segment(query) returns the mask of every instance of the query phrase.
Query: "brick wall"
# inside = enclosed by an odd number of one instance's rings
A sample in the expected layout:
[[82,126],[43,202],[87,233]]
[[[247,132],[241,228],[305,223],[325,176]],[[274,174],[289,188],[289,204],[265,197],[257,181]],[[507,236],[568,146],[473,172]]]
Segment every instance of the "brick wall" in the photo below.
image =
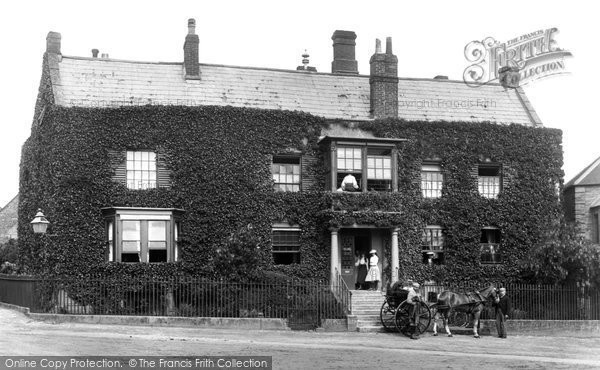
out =
[[594,227],[592,224],[592,215],[590,207],[594,201],[600,197],[600,185],[593,186],[578,186],[574,187],[574,196],[573,194],[574,201],[572,209],[574,210],[574,219],[578,226],[581,227],[582,232],[587,238],[592,239],[592,231]]

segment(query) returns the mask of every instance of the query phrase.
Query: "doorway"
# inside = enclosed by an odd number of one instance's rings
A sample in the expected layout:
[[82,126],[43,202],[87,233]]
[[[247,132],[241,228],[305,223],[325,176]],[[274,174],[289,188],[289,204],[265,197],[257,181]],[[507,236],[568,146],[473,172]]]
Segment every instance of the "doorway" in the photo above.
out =
[[367,259],[372,248],[371,239],[371,234],[369,230],[344,230],[344,231],[341,237],[341,250],[342,254],[341,267],[341,275],[349,289],[354,290],[360,287],[356,285],[359,271],[359,267],[355,265],[361,255],[364,255],[365,259]]

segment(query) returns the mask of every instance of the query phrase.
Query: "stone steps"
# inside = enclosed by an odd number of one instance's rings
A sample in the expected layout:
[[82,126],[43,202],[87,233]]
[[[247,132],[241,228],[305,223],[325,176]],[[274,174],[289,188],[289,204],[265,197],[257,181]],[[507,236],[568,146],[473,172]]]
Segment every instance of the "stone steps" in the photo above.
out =
[[352,291],[352,315],[356,316],[357,331],[362,332],[382,332],[384,329],[380,321],[380,310],[382,305],[385,300],[385,296],[383,292],[379,291]]

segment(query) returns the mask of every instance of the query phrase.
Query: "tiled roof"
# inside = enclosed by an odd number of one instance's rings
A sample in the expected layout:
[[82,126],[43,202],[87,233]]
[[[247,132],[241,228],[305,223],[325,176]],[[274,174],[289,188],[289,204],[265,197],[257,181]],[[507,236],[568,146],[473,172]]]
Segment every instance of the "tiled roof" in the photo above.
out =
[[598,185],[600,185],[600,157],[599,157],[578,174],[565,185],[565,188],[573,186]]
[[[299,71],[200,64],[201,79],[185,79],[182,63],[148,63],[96,58],[88,58],[51,55],[49,59],[54,94],[57,105],[86,107],[136,105],[224,105],[270,109],[297,110],[332,119],[359,120],[372,120],[370,113],[370,92],[369,75],[345,75]],[[399,81],[399,117],[408,120],[438,120],[474,122],[515,123],[527,125],[542,124],[521,89],[506,89],[496,83],[473,88],[460,81],[428,79],[400,79]]]
[[7,203],[4,207],[0,209],[0,242],[3,242],[10,238],[17,238],[17,233],[16,233],[18,221],[18,206],[19,198],[17,194],[9,203]]

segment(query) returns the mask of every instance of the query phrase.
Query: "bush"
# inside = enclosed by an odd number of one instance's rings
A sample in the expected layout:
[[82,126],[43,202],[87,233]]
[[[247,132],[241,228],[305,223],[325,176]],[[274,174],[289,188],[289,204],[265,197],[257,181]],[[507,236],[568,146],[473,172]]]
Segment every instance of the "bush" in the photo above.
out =
[[9,262],[13,264],[17,264],[18,247],[17,240],[10,238],[7,242],[0,244],[0,263]]

